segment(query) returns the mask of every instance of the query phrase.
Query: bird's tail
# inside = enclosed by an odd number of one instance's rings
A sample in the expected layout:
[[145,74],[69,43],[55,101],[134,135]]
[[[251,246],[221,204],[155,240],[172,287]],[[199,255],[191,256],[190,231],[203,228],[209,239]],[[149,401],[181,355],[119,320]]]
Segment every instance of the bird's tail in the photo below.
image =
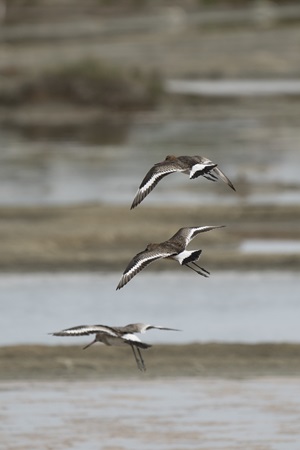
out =
[[[210,272],[205,269],[197,264],[196,263],[195,261],[198,261],[202,252],[202,250],[197,250],[193,251],[190,251],[188,255],[188,251],[184,251],[187,253],[187,256],[183,258],[181,264],[197,273],[202,276],[207,277],[210,275]],[[190,262],[194,266],[189,265]],[[200,270],[195,269],[196,266]]]
[[183,259],[181,264],[184,265],[191,262],[198,261],[202,252],[201,248],[200,250],[191,251],[188,256]]
[[132,346],[132,345],[139,348],[144,349],[146,349],[152,347],[152,345],[142,342],[138,341],[126,340],[125,338],[124,341]]
[[[211,162],[210,162],[205,165],[201,165],[201,169],[196,170],[190,174],[190,179],[195,179],[201,176],[203,176],[205,177],[210,174],[211,170],[215,169],[217,166],[218,165]],[[194,166],[197,168],[199,165]]]

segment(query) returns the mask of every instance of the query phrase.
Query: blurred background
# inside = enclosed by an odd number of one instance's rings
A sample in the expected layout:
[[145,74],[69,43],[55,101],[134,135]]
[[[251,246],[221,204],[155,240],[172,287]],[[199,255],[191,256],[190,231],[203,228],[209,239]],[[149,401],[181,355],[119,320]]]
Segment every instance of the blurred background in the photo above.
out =
[[[290,450],[299,448],[299,381],[264,380],[240,381],[251,376],[299,376],[300,252],[300,5],[298,1],[272,0],[0,0],[0,370],[2,405],[0,439],[8,450],[24,448],[87,449],[125,449],[180,448],[236,448]],[[85,353],[78,348],[90,339],[54,338],[47,333],[82,324],[123,325],[136,321],[182,329],[180,333],[151,331],[143,340],[157,344],[145,354],[148,370],[139,381],[130,351],[95,346]],[[163,242],[184,226],[223,225],[227,227],[196,237],[189,248],[202,248],[201,264],[212,273],[208,280],[170,261],[157,262],[146,269],[120,291],[114,290],[128,261],[150,242]],[[216,162],[237,188],[235,193],[221,181],[214,183],[201,178],[192,181],[178,173],[165,178],[137,208],[130,212],[131,202],[147,170],[168,155],[203,155]],[[97,380],[97,384],[62,384],[64,380]],[[45,385],[25,384],[29,380],[48,380],[62,383]],[[182,382],[179,376],[202,376],[201,381]],[[15,391],[6,380],[26,382]],[[168,378],[152,383],[150,377],[179,377]],[[127,377],[137,377],[128,386]],[[119,384],[108,377],[119,377]]]
[[[300,248],[300,180],[299,176],[300,106],[300,5],[296,2],[235,0],[141,1],[12,0],[1,2],[0,55],[0,210],[2,321],[18,323],[17,331],[1,326],[0,343],[33,342],[52,343],[45,331],[87,321],[98,322],[167,321],[169,325],[185,329],[185,334],[175,338],[180,341],[207,340],[300,340],[299,329],[289,326],[298,307]],[[179,266],[164,261],[150,267],[117,294],[114,289],[129,260],[149,242],[160,242],[171,237],[181,226],[225,224],[227,228],[202,235],[193,245],[203,247],[203,264],[213,275],[210,280],[200,279]],[[213,183],[201,178],[189,182],[187,177],[175,174],[164,179],[139,207],[130,212],[131,202],[143,177],[153,164],[164,159],[167,154],[206,156],[219,165],[236,187],[236,193],[221,182]],[[216,306],[220,323],[225,324],[221,311],[233,318],[238,308],[230,303],[234,299],[242,310],[237,320],[228,320],[226,331],[219,333],[212,320],[204,321],[209,329],[200,334],[194,309],[187,308],[186,325],[182,324],[182,315],[172,312],[177,298],[180,312],[184,298],[187,293],[201,318],[204,310],[214,318]],[[265,324],[271,312],[278,318],[256,334],[243,311],[248,294],[254,320]],[[280,327],[281,313],[287,314],[287,300],[276,285],[289,292],[289,315]],[[227,276],[233,293],[228,296],[219,278]],[[263,317],[258,316],[262,303],[270,301]],[[150,290],[148,277],[161,281]],[[173,272],[170,278],[158,274],[168,269]],[[249,289],[252,284],[253,275],[258,290]],[[153,308],[152,297],[162,306]]]

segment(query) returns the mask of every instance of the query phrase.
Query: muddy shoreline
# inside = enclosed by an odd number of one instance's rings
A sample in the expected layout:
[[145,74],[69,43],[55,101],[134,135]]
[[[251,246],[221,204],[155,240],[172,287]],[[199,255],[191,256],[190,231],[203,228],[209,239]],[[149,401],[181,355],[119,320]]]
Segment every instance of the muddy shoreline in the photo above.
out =
[[[148,242],[162,241],[168,238],[182,226],[213,224],[223,224],[227,227],[215,233],[204,233],[198,241],[203,251],[203,261],[213,270],[267,270],[271,269],[290,270],[298,270],[300,266],[300,255],[296,253],[292,254],[267,254],[243,253],[239,251],[239,246],[243,239],[300,239],[299,221],[300,217],[300,210],[298,206],[247,205],[223,206],[201,206],[201,210],[195,207],[140,207],[130,213],[129,207],[106,205],[102,204],[61,207],[0,207],[0,237],[1,241],[0,272],[63,271],[84,271],[121,270],[135,252],[141,251]],[[168,270],[171,265],[158,263],[151,270]]]
[[300,344],[257,344],[193,343],[184,345],[156,345],[143,352],[147,369],[147,373],[140,373],[137,369],[129,348],[110,348],[99,345],[84,352],[79,345],[63,346],[21,345],[0,347],[0,359],[1,363],[0,376],[0,381],[34,380],[47,381],[70,380],[98,380],[110,378],[133,378],[180,377],[184,376],[195,377],[235,378],[234,379],[271,376],[276,377],[298,377],[300,372]]

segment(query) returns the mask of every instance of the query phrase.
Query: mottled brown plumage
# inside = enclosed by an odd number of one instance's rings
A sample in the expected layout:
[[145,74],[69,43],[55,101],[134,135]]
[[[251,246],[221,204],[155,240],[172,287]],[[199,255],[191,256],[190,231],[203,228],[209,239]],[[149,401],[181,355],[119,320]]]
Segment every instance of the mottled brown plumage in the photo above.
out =
[[62,330],[62,331],[51,333],[54,336],[83,336],[93,334],[95,334],[95,339],[83,348],[85,349],[97,342],[100,342],[108,346],[130,345],[138,367],[141,371],[145,371],[146,369],[141,353],[140,349],[145,349],[152,346],[143,342],[133,333],[145,333],[147,330],[154,329],[176,331],[180,330],[170,328],[140,323],[135,323],[120,327],[115,327],[103,325],[82,325]]
[[[203,250],[186,250],[186,248],[189,243],[197,234],[219,228],[223,227],[223,225],[219,226],[186,227],[179,230],[168,240],[158,244],[154,243],[148,244],[145,250],[136,254],[127,266],[123,274],[117,287],[117,290],[122,288],[124,286],[137,274],[151,263],[159,259],[166,258],[174,259],[179,262],[179,264],[184,265],[192,270],[205,277],[209,276],[209,272],[195,263],[199,258]],[[200,270],[197,270],[188,264],[191,263]]]
[[155,164],[147,173],[139,187],[131,206],[132,209],[139,205],[147,195],[151,192],[161,179],[170,174],[176,172],[180,172],[189,175],[190,179],[194,179],[202,176],[211,181],[217,181],[218,177],[234,190],[235,189],[232,183],[218,167],[215,163],[204,157],[200,156],[181,156],[177,157],[173,155],[168,155],[164,161]]

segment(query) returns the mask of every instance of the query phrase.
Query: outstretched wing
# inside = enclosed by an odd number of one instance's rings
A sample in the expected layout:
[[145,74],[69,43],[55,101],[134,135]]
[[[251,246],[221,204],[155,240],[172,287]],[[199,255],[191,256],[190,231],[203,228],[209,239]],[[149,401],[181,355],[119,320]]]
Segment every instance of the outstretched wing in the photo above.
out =
[[129,263],[124,272],[116,289],[116,290],[120,289],[130,281],[133,277],[150,264],[155,261],[159,259],[165,258],[174,254],[174,251],[170,251],[152,250],[150,251],[146,250],[137,254]]
[[117,337],[117,334],[109,327],[101,325],[80,325],[57,332],[51,333],[54,336],[81,336],[93,334],[97,333],[102,332],[111,336]]
[[179,229],[175,235],[169,240],[171,240],[175,239],[176,240],[182,240],[183,243],[185,247],[189,244],[189,243],[197,234],[219,228],[225,227],[225,225],[220,225],[222,226],[206,226],[190,227],[186,227]]
[[236,190],[232,183],[229,179],[218,167],[214,167],[213,170],[220,178],[224,182],[235,191],[237,191]]
[[148,172],[141,183],[132,203],[131,208],[132,209],[142,202],[145,197],[151,192],[161,179],[170,174],[176,172],[181,172],[185,170],[180,165],[177,161],[171,160],[173,161],[165,161],[155,164]]

